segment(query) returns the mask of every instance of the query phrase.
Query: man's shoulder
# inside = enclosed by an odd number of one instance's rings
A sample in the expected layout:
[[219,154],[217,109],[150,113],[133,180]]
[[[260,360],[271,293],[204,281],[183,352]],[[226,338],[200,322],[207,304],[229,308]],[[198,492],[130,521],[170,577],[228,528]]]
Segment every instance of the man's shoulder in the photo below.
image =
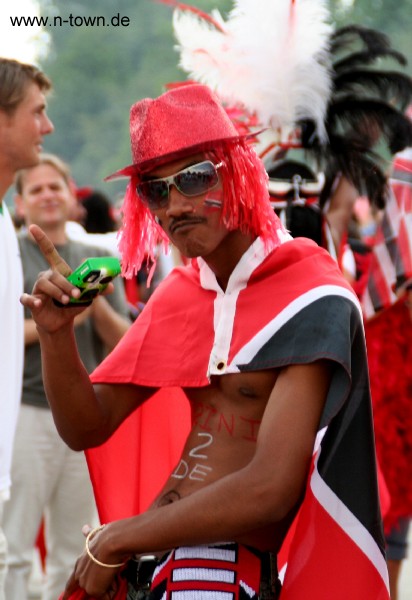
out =
[[17,232],[17,237],[18,243],[22,252],[25,250],[29,252],[30,253],[34,245],[35,246],[36,246],[35,242],[29,237],[27,230],[24,230]]
[[289,257],[291,262],[306,258],[317,257],[328,257],[327,260],[333,260],[328,252],[311,239],[304,237],[290,238],[284,242],[276,249],[275,254],[279,260],[284,257]]
[[29,240],[28,233],[26,229],[22,229],[22,230],[16,232],[17,238],[20,244],[21,243],[25,243]]
[[80,254],[84,258],[94,257],[109,256],[113,256],[113,254],[106,249],[100,246],[89,243],[85,241],[75,240],[69,239],[67,243],[76,253],[77,255]]
[[[273,251],[255,274],[255,281],[264,280],[269,285],[274,285],[278,293],[287,295],[293,293],[298,295],[310,293],[314,300],[317,295],[323,296],[329,294],[343,293],[349,298],[356,297],[351,287],[344,277],[336,260],[331,257],[329,253],[314,242],[306,238],[296,238],[286,242]],[[316,295],[313,290],[319,290]]]
[[309,273],[313,271],[333,271],[342,276],[337,263],[330,255],[327,251],[319,246],[313,241],[307,238],[302,237],[300,238],[293,238],[284,242],[269,254],[262,266],[271,271],[280,273],[287,270],[301,271],[302,274]]

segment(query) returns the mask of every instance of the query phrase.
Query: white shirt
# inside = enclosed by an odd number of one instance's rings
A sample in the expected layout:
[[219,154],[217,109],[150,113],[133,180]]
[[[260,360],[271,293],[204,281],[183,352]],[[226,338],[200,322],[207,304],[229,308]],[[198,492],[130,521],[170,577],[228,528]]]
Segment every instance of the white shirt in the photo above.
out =
[[65,228],[67,237],[74,241],[78,241],[96,246],[105,250],[115,256],[120,257],[118,245],[117,231],[98,234],[100,233],[88,233],[80,223],[73,221],[68,221]]
[[14,226],[7,208],[4,202],[0,211],[0,499],[7,499],[9,495],[10,483],[10,472],[14,435],[20,403],[22,381],[24,346],[24,318],[23,307],[18,300],[23,292],[23,276],[18,244]]

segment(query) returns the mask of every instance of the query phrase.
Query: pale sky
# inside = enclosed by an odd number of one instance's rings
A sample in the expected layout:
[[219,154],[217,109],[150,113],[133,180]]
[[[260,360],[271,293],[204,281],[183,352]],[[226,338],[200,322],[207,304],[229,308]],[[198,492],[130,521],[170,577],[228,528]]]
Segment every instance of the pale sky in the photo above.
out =
[[36,26],[11,26],[10,17],[27,17],[39,15],[39,10],[35,0],[14,0],[13,3],[0,0],[0,56],[17,59],[24,62],[35,62],[38,57],[45,53],[47,46],[47,35]]

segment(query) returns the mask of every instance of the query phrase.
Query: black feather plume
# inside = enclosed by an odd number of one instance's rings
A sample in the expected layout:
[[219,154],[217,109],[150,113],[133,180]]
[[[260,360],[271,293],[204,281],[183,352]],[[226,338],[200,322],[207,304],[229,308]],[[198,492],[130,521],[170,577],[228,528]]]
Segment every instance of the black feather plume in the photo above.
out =
[[321,203],[326,201],[333,180],[338,172],[343,173],[361,193],[367,195],[372,203],[381,209],[384,205],[387,192],[387,175],[390,164],[390,156],[412,145],[412,123],[404,112],[412,100],[412,78],[398,70],[384,68],[381,62],[391,60],[402,66],[407,62],[403,55],[391,47],[390,39],[381,32],[358,25],[350,25],[337,30],[332,34],[330,43],[333,89],[326,116],[327,143],[321,144],[314,131],[313,124],[307,121],[300,123],[302,134],[302,143],[315,156],[319,168],[325,172],[327,182],[322,193]]
[[360,97],[369,97],[373,95],[380,98],[386,102],[395,102],[399,109],[404,111],[409,104],[412,93],[412,79],[405,74],[397,71],[389,71],[369,69],[351,69],[338,74],[333,79],[335,90],[335,96],[347,93],[353,93]]
[[392,50],[390,39],[387,35],[380,31],[359,25],[352,24],[340,28],[334,31],[331,36],[330,43],[330,50],[332,57],[338,58],[339,53],[351,53],[355,52],[354,45],[358,45],[362,49],[369,52],[371,56],[377,56],[384,53],[388,50]]
[[407,62],[405,57],[400,53],[392,49],[382,49],[381,51],[376,53],[368,50],[357,52],[333,62],[333,68],[336,73],[357,67],[360,65],[367,65],[372,63],[378,59],[386,58],[393,59],[403,66],[406,66]]

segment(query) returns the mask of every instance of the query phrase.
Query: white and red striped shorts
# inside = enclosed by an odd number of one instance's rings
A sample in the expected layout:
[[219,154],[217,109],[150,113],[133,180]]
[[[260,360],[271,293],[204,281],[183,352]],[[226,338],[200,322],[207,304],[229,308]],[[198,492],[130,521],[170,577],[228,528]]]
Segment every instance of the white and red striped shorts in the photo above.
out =
[[153,574],[150,596],[150,600],[272,600],[278,597],[279,590],[276,563],[269,553],[263,553],[251,548],[235,543],[224,543],[213,545],[177,548],[164,557],[156,568]]

